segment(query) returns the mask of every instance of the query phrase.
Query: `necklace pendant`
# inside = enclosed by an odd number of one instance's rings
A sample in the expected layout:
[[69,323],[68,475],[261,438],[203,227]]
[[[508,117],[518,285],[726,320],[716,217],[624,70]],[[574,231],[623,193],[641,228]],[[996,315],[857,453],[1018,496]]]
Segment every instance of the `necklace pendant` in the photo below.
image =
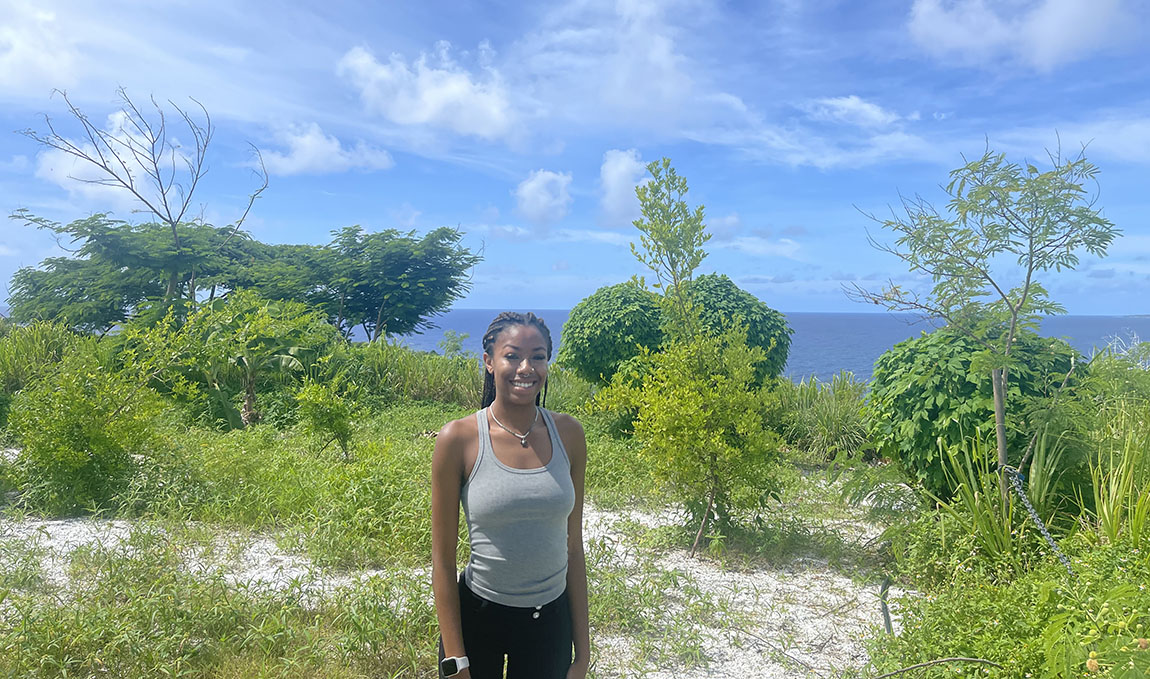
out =
[[528,444],[526,439],[525,437],[520,439],[521,445],[523,448],[527,448]]

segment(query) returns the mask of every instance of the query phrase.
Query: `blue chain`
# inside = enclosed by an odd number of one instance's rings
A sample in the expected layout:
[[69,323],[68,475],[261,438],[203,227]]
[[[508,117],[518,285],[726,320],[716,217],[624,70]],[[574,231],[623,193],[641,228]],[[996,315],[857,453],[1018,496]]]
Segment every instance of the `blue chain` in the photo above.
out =
[[1058,558],[1071,576],[1075,577],[1069,558],[1063,553],[1054,540],[1022,488],[1023,474],[1016,468],[1004,465],[1002,469],[1006,472],[1009,480],[1024,504],[1034,522]]

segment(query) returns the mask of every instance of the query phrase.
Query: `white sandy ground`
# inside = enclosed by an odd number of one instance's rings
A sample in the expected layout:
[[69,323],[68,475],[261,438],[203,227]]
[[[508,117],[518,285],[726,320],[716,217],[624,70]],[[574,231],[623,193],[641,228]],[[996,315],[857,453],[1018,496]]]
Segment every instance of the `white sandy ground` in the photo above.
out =
[[[684,550],[672,550],[655,556],[655,567],[684,574],[697,587],[748,615],[749,623],[741,628],[717,627],[700,629],[706,662],[695,667],[652,668],[651,679],[696,679],[709,678],[772,679],[784,677],[833,677],[862,667],[869,660],[859,639],[882,628],[878,583],[861,584],[814,558],[798,558],[781,567],[745,571],[725,569],[709,558],[690,558]],[[306,594],[319,596],[368,578],[385,575],[382,571],[327,572],[313,566],[305,556],[284,552],[267,536],[218,532],[209,547],[186,555],[185,562],[190,571],[223,570],[231,581],[251,588],[286,589],[292,582],[301,583]],[[41,573],[47,586],[66,588],[69,582],[67,570],[70,554],[81,545],[113,547],[128,538],[134,526],[130,521],[82,518],[62,520],[0,520],[0,541],[27,540],[41,553]],[[635,565],[635,548],[622,530],[622,522],[636,522],[651,527],[670,524],[678,518],[670,510],[657,515],[633,511],[601,512],[589,506],[585,513],[585,541],[601,540],[613,547],[621,565]],[[593,639],[598,657],[594,671],[598,677],[633,677],[635,638],[604,637]],[[839,522],[839,527],[861,542],[873,537],[874,527],[862,522]],[[888,598],[895,599],[903,593],[892,588]],[[412,574],[429,578],[428,568]]]

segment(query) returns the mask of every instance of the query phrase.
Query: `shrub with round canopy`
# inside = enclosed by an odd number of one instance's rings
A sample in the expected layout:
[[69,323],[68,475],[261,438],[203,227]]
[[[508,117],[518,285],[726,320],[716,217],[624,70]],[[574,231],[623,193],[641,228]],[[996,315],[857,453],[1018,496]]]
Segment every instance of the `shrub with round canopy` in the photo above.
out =
[[775,377],[781,374],[787,360],[792,331],[787,324],[783,314],[773,309],[752,294],[741,289],[727,276],[722,274],[705,274],[697,277],[690,283],[689,289],[698,308],[704,326],[714,335],[719,335],[734,318],[741,318],[747,327],[747,346],[762,348],[766,353],[766,358],[759,366],[756,374],[759,382],[764,376]]
[[[876,360],[868,405],[871,435],[880,456],[901,462],[905,470],[931,492],[946,499],[953,491],[943,471],[941,446],[956,447],[980,430],[984,436],[994,431],[993,393],[990,372],[978,366],[975,358],[984,347],[964,333],[947,327],[898,343]],[[1006,420],[1014,425],[1007,430],[1011,464],[1017,464],[1027,448],[1031,432],[1019,427],[1036,405],[1054,394],[1069,371],[1072,356],[1081,363],[1076,351],[1063,340],[1041,337],[1030,330],[1019,334],[1013,347]]]
[[558,361],[589,382],[601,384],[608,383],[620,364],[638,355],[640,345],[655,350],[663,343],[662,319],[656,296],[629,281],[621,284],[602,287],[580,302],[572,310],[562,330]]

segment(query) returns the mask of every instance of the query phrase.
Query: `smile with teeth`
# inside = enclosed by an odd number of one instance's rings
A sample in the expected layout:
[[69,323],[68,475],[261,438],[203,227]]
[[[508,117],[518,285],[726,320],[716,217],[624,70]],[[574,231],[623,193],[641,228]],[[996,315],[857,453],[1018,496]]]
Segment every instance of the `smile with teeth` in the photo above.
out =
[[520,381],[513,380],[511,381],[512,385],[516,387],[525,389],[533,387],[536,383],[536,380]]

